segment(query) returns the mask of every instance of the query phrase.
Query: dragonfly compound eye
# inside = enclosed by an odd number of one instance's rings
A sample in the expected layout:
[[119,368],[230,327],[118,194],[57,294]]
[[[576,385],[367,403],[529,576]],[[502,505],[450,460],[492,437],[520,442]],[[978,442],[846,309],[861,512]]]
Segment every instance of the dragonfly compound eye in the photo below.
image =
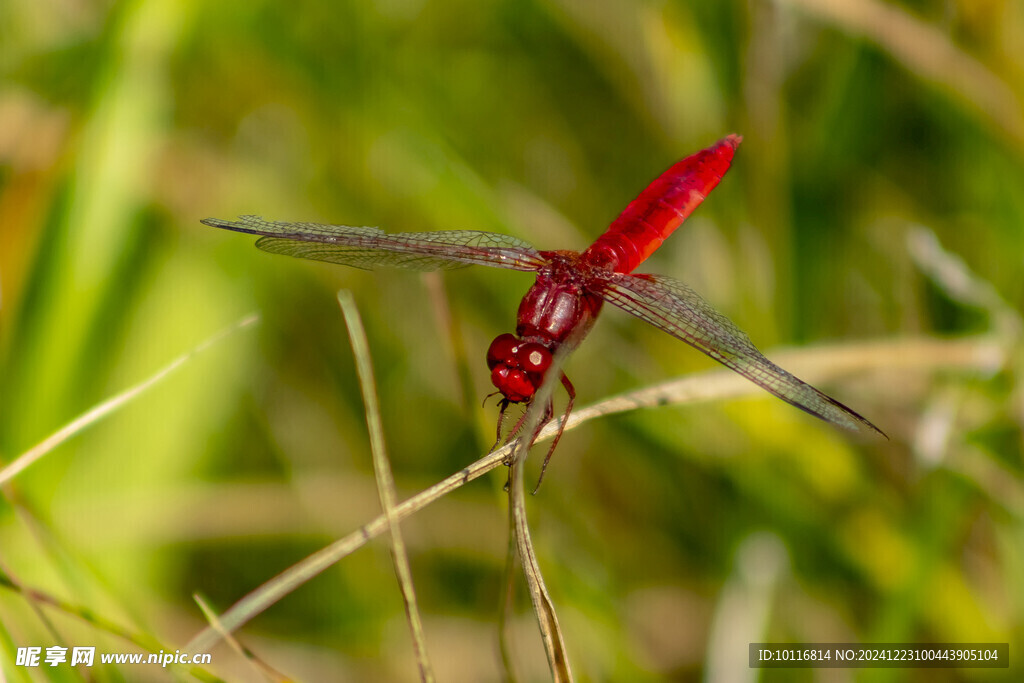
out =
[[522,343],[512,334],[506,333],[495,338],[488,349],[487,354],[487,360],[488,368],[493,370],[497,365],[504,365],[514,367],[518,364],[515,359],[517,347]]
[[510,368],[504,365],[498,365],[493,368],[491,375],[492,383],[509,401],[516,403],[528,400],[535,393],[535,387],[526,373],[521,370]]
[[542,376],[551,364],[552,360],[551,354],[547,348],[537,343],[528,343],[522,345],[515,354],[520,366],[529,373],[533,373]]

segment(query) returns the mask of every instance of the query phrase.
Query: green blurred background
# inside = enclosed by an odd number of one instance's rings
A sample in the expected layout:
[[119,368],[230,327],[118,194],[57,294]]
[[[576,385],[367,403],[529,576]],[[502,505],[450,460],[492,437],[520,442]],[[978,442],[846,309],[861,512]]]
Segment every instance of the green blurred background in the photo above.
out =
[[[65,443],[7,485],[0,514],[0,565],[11,578],[180,649],[205,623],[191,596],[198,591],[220,612],[285,567],[379,515],[360,393],[335,290],[353,289],[368,328],[390,454],[401,495],[408,496],[483,456],[493,439],[495,411],[482,355],[492,337],[510,329],[529,275],[479,268],[432,276],[396,271],[371,273],[263,254],[245,236],[208,229],[198,219],[244,214],[410,230],[483,229],[515,234],[544,249],[585,247],[664,167],[733,131],[745,135],[732,170],[697,214],[642,268],[684,279],[748,332],[762,349],[848,343],[865,365],[820,386],[878,424],[892,440],[856,439],[768,396],[658,408],[590,422],[565,435],[539,494],[528,501],[537,553],[559,612],[575,673],[583,680],[837,680],[1019,680],[1024,628],[1024,486],[1022,482],[1019,310],[1024,294],[1024,5],[1013,0],[630,2],[623,0],[378,0],[367,2],[105,2],[0,1],[0,458],[11,460],[88,408],[137,382],[251,312],[262,322],[221,340],[122,410]],[[238,634],[262,660],[297,680],[417,680],[387,544],[379,539],[272,607]],[[404,524],[432,659],[441,680],[499,680],[496,617],[507,538],[503,469],[447,497]],[[917,642],[1010,641],[1017,671],[757,671],[746,669],[746,643],[754,641]],[[713,365],[712,361],[655,329],[610,309],[566,367],[583,404]],[[4,589],[0,591],[0,643],[6,680],[40,680],[43,673],[13,666],[17,646],[96,645],[103,651],[134,649],[112,635]],[[523,679],[545,680],[547,667],[523,589],[511,638]],[[255,679],[255,671],[222,644],[209,671],[232,680]],[[167,672],[95,667],[93,680],[167,680]],[[967,360],[917,352],[964,338]],[[930,234],[965,267],[928,248]],[[898,354],[866,342],[905,341]],[[78,681],[65,665],[46,676]]]

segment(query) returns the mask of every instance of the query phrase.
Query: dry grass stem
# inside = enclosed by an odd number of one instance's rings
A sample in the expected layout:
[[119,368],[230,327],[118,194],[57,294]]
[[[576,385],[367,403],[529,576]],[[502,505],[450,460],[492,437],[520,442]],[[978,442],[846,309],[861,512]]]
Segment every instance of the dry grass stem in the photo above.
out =
[[193,598],[209,623],[239,656],[250,663],[264,679],[278,683],[284,683],[292,679],[275,670],[250,650],[242,645],[233,635],[225,630],[219,621],[218,615],[200,595],[194,593]]
[[563,346],[555,355],[547,374],[547,378],[532,400],[521,433],[523,437],[515,441],[510,472],[509,500],[510,528],[521,563],[550,668],[553,680],[559,683],[568,682],[573,680],[563,636],[552,600],[546,588],[530,535],[525,503],[524,465],[531,445],[530,436],[536,433],[561,374],[561,367],[569,352],[569,346]]
[[341,290],[337,296],[349,333],[364,401],[364,407],[369,435],[376,482],[381,503],[388,526],[395,569],[411,633],[417,663],[422,681],[432,682],[434,677],[427,652],[422,620],[418,608],[407,552],[395,511],[396,498],[395,483],[387,455],[368,341],[354,298],[348,290]]
[[[772,354],[773,359],[813,383],[874,371],[898,369],[903,372],[929,372],[937,369],[988,372],[1000,366],[1005,356],[1001,346],[989,334],[947,341],[928,338],[916,338],[849,345],[801,349]],[[600,416],[648,407],[681,404],[764,393],[759,387],[727,370],[717,370],[688,376],[617,396],[574,411],[565,428],[569,430]],[[228,631],[234,631],[283,597],[388,529],[388,520],[382,515],[354,532],[304,559],[268,581],[244,597],[222,615],[221,622]],[[465,468],[394,507],[396,521],[403,520],[454,490],[500,466],[510,454],[512,445],[504,445]],[[194,637],[186,647],[193,651],[208,651],[218,638],[216,631],[208,627]],[[538,442],[552,438],[558,429],[557,418],[544,426],[538,437]]]

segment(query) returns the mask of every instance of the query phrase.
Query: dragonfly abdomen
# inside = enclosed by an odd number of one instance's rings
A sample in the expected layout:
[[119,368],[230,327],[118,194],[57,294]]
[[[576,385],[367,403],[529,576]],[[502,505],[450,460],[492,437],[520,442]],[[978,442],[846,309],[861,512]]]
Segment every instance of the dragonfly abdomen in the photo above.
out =
[[597,266],[609,267],[617,272],[630,273],[659,248],[663,242],[702,202],[729,169],[736,149],[742,139],[739,135],[729,135],[713,145],[678,162],[663,173],[632,201],[618,217],[584,254],[584,259]]

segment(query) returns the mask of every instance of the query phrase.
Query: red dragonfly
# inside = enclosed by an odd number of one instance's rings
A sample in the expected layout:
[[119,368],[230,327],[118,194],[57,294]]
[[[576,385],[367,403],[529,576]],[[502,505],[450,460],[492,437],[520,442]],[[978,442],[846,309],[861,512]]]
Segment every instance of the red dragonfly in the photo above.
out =
[[[867,419],[771,362],[756,348],[747,335],[681,281],[660,275],[632,274],[693,211],[728,171],[741,136],[729,135],[708,148],[679,161],[651,183],[586,251],[540,251],[514,236],[475,230],[387,233],[377,228],[308,223],[267,221],[257,216],[241,216],[238,221],[204,219],[205,225],[261,236],[255,246],[268,252],[347,265],[364,269],[385,266],[420,270],[453,269],[475,264],[537,273],[536,280],[519,305],[516,334],[502,334],[493,341],[486,354],[492,382],[502,395],[501,416],[510,403],[529,403],[540,386],[558,348],[574,349],[591,329],[605,301],[691,345],[785,401],[821,419],[851,430],[884,434]],[[570,413],[576,393],[572,384],[563,372],[560,379],[570,398],[565,417]],[[553,414],[549,401],[545,418]]]

